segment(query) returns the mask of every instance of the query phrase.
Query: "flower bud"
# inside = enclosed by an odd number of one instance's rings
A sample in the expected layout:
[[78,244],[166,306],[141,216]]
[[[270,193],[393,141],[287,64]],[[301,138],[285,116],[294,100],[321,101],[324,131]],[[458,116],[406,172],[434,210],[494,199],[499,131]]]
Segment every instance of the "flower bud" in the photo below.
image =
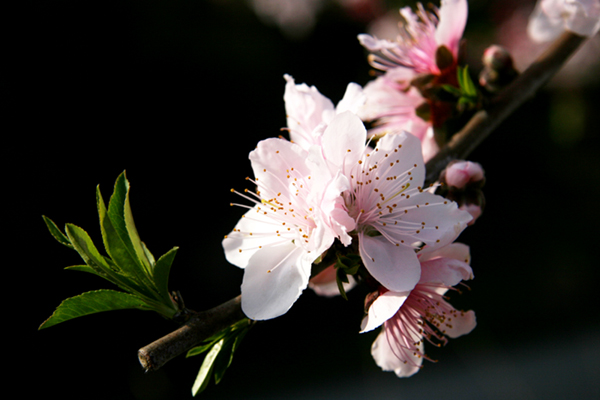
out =
[[480,85],[490,92],[495,93],[510,83],[518,74],[514,67],[514,65],[512,57],[508,51],[502,47],[497,45],[492,45],[485,50],[482,58],[483,68],[479,76],[479,81]]
[[484,180],[484,171],[480,164],[468,161],[458,161],[450,164],[446,169],[444,173],[444,179],[446,184],[457,189],[464,189],[469,184]]

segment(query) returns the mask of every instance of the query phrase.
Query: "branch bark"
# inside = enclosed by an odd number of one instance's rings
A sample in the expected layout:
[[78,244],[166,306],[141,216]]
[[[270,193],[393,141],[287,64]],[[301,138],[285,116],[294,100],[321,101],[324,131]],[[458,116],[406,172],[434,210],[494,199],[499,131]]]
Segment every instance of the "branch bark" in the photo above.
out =
[[173,358],[185,352],[201,343],[204,340],[239,321],[247,317],[243,313],[241,309],[241,295],[236,297],[222,304],[207,311],[199,312],[190,311],[192,315],[185,324],[178,329],[146,346],[138,350],[138,357],[141,364],[146,372],[156,370]]
[[[447,145],[426,164],[426,184],[434,183],[448,163],[454,159],[464,159],[495,129],[520,106],[532,97],[551,78],[586,39],[566,31],[526,70],[492,100],[487,108],[476,113],[463,129],[455,134]],[[191,310],[192,316],[182,327],[142,348],[137,352],[140,362],[146,371],[156,370],[173,358],[187,351],[221,330],[246,317],[241,310],[241,295],[209,310],[197,313]],[[329,264],[323,262],[313,267],[313,276]]]
[[538,90],[549,81],[577,49],[587,38],[565,31],[546,51],[507,87],[494,97],[486,109],[478,111],[464,127],[458,132],[451,139],[426,165],[426,186],[436,181],[441,173],[449,162],[455,159],[466,159],[471,152],[494,130],[519,107],[535,95]]

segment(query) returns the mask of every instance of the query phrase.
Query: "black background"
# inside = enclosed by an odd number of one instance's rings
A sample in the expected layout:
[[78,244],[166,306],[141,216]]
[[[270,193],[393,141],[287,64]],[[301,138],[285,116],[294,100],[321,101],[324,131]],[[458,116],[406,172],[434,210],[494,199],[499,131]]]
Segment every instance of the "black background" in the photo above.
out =
[[[144,374],[137,361],[136,350],[176,327],[152,313],[124,311],[87,316],[38,332],[37,328],[64,298],[110,285],[91,275],[61,269],[81,262],[76,253],[51,239],[40,216],[47,215],[60,226],[67,222],[83,227],[100,244],[94,192],[98,183],[107,200],[117,175],[125,169],[132,186],[131,202],[139,233],[156,257],[179,245],[169,287],[180,291],[190,309],[208,309],[238,294],[243,272],[225,261],[220,242],[244,211],[228,206],[234,198],[229,188],[243,189],[251,172],[247,156],[259,140],[279,135],[285,123],[283,73],[314,86],[337,103],[350,81],[365,85],[370,79],[364,51],[355,38],[366,29],[366,22],[351,18],[337,6],[325,7],[314,29],[302,38],[290,38],[275,26],[261,23],[245,2],[232,0],[104,1],[41,0],[23,3],[2,13],[0,95],[4,143],[0,149],[2,168],[4,299],[5,362],[9,367],[7,388],[15,386],[21,395],[56,395],[68,399],[187,399],[202,358],[177,358],[156,373]],[[350,300],[319,298],[308,290],[286,315],[252,329],[220,386],[210,385],[202,398],[399,398],[441,396],[450,399],[531,399],[590,398],[600,395],[597,297],[598,199],[598,86],[554,87],[547,88],[504,123],[470,158],[485,167],[487,210],[459,239],[471,247],[475,280],[469,284],[472,290],[453,300],[457,307],[476,310],[478,326],[471,334],[428,352],[440,363],[425,363],[425,369],[407,380],[379,370],[368,352],[376,333],[358,335],[364,290],[350,291]],[[492,33],[511,3],[472,1],[465,38],[472,44],[471,65],[476,72],[482,47],[494,40]],[[570,101],[577,105],[576,116],[560,110]]]

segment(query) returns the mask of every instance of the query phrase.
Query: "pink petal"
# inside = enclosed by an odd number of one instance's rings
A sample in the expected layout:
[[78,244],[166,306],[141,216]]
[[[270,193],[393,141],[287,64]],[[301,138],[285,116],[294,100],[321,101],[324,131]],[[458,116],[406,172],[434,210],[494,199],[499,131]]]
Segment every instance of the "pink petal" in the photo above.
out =
[[438,45],[445,45],[457,59],[458,54],[459,44],[465,28],[468,15],[468,6],[466,0],[442,0],[439,12],[439,23],[436,28],[435,38]]
[[467,263],[451,258],[441,257],[426,261],[421,263],[421,277],[419,283],[439,283],[448,286],[455,286],[463,280],[468,280],[473,278],[472,268]]
[[471,310],[466,312],[462,312],[458,311],[458,316],[453,318],[450,322],[447,321],[444,327],[443,333],[452,338],[456,338],[463,335],[470,333],[474,329],[476,325],[476,320],[474,311]]
[[414,251],[411,247],[403,246],[397,246],[388,241],[385,237],[381,236],[372,237],[362,234],[359,238],[360,255],[366,268],[373,277],[382,285],[392,291],[398,292],[409,291],[413,289],[419,280],[421,268],[417,257]]

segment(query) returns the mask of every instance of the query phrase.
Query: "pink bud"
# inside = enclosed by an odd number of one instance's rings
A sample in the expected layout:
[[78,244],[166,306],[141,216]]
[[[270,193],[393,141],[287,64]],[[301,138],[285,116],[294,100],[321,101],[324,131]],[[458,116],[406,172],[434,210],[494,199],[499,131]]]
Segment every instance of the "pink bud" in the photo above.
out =
[[452,186],[459,189],[463,189],[469,183],[480,181],[484,179],[484,172],[480,164],[468,161],[459,161],[448,166],[445,171],[445,180],[448,186]]

